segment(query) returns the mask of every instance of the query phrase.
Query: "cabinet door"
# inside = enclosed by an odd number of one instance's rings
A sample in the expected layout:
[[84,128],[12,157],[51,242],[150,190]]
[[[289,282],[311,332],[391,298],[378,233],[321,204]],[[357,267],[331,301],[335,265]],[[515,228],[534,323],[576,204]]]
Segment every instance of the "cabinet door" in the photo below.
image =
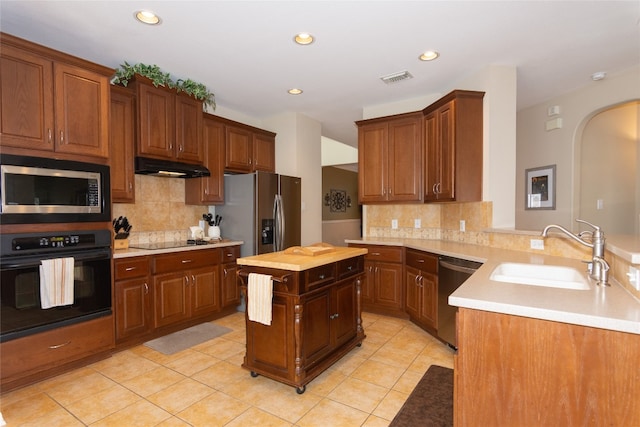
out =
[[107,77],[91,71],[65,64],[54,63],[55,119],[56,123],[55,144],[55,150],[59,152],[94,156],[107,158],[109,151],[109,82]]
[[137,151],[139,155],[150,155],[148,156],[170,159],[174,157],[175,137],[175,95],[160,88],[156,88],[151,85],[138,83],[138,142]]
[[199,269],[195,269],[188,272],[191,286],[191,301],[192,316],[198,316],[211,313],[219,310],[220,306],[219,266],[207,267]]
[[150,303],[151,299],[150,290],[147,277],[133,279],[115,282],[115,288],[116,304],[115,309],[116,331],[116,339],[119,340],[137,335],[142,335],[150,331],[151,327],[151,308]]
[[376,277],[376,281],[374,289],[374,298],[376,306],[401,309],[403,307],[402,272],[402,265],[400,264],[378,262],[375,267]]
[[456,139],[455,130],[455,101],[452,101],[439,109],[437,114],[438,120],[438,138],[440,146],[440,184],[438,190],[438,200],[455,200],[455,151],[456,147],[455,143]]
[[368,304],[374,304],[374,292],[376,277],[375,273],[375,269],[376,263],[372,261],[364,260],[364,266],[365,274],[362,282],[361,293],[361,302]]
[[422,295],[420,277],[420,270],[416,269],[412,267],[406,266],[405,269],[406,296],[405,305],[406,312],[410,315],[412,319],[419,319],[421,311],[422,301]]
[[420,315],[421,318],[427,326],[437,329],[437,302],[438,298],[437,289],[437,276],[431,273],[421,272],[422,276],[421,282],[422,298],[422,303]]
[[238,267],[236,263],[227,263],[222,266],[222,280],[221,287],[222,291],[221,304],[223,308],[230,306],[237,306],[240,302],[240,288],[237,282],[237,275]]
[[335,307],[333,316],[334,346],[339,346],[356,336],[357,318],[356,289],[355,283],[358,279],[351,279],[337,285],[334,290],[335,295],[334,300]]
[[303,349],[306,362],[305,367],[307,368],[313,365],[314,362],[322,358],[333,348],[331,330],[335,308],[332,302],[332,289],[329,288],[305,298],[303,305],[303,323],[302,327],[303,335]]
[[253,170],[275,173],[275,137],[268,135],[264,135],[256,133],[253,136]]
[[53,96],[53,66],[51,61],[36,55],[8,46],[3,45],[0,50],[0,145],[52,151],[54,147],[53,142],[54,125]]
[[425,194],[425,201],[437,200],[437,184],[440,183],[440,144],[438,138],[438,127],[437,112],[432,112],[425,117],[425,168],[424,172],[425,180],[424,190]]
[[189,162],[202,164],[204,158],[202,136],[203,111],[201,102],[190,97],[179,95],[175,95],[175,128],[176,134],[175,138],[176,144],[175,151],[177,159]]
[[253,144],[251,131],[233,126],[226,126],[226,132],[225,139],[226,143],[225,166],[226,170],[238,172],[252,172],[252,144]]
[[358,175],[359,191],[358,197],[360,203],[378,202],[387,200],[388,182],[388,127],[386,123],[361,126],[358,131],[358,145],[359,171]]
[[185,180],[185,202],[188,204],[220,204],[224,203],[224,172],[225,156],[224,125],[221,123],[209,117],[205,117],[203,121],[203,140],[204,164],[209,170],[211,175],[208,177]]
[[135,141],[134,114],[134,95],[113,87],[111,91],[110,145],[111,175],[111,193],[113,202],[126,203],[131,203],[135,202],[134,167]]
[[189,282],[188,282],[184,272],[177,272],[158,275],[154,276],[153,281],[154,314],[155,313],[154,325],[156,328],[185,320],[189,318],[190,314]]
[[389,140],[388,145],[388,201],[422,201],[422,116],[414,117],[389,122],[388,136]]

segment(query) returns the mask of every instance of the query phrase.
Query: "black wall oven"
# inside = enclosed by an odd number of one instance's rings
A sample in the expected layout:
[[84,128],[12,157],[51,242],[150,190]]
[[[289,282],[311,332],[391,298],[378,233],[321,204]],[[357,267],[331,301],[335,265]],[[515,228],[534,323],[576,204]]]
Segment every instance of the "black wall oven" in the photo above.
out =
[[[3,234],[0,243],[1,297],[0,316],[0,343],[13,339],[111,314],[111,230],[85,230],[75,232],[52,232],[13,234]],[[41,284],[41,274],[40,267],[43,260],[51,260],[57,258],[73,258],[73,304],[42,309],[40,296]]]

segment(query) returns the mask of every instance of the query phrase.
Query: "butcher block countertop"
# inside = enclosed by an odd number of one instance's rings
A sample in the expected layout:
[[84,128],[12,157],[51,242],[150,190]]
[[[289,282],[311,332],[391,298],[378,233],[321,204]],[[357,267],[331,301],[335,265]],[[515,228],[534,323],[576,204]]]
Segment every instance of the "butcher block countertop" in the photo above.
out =
[[302,271],[327,264],[347,259],[358,256],[365,255],[368,251],[362,248],[337,247],[333,247],[334,250],[314,255],[305,254],[287,253],[284,251],[269,253],[246,257],[238,258],[237,265],[271,268],[292,271]]

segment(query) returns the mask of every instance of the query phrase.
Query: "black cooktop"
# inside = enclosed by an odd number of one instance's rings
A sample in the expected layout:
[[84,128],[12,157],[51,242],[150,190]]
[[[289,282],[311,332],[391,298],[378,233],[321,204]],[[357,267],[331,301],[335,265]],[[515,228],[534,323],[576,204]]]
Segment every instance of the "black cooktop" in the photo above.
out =
[[190,239],[186,241],[171,241],[147,243],[130,244],[129,248],[145,249],[149,250],[162,249],[168,249],[210,244],[217,243],[223,241],[218,239],[204,240],[192,240]]

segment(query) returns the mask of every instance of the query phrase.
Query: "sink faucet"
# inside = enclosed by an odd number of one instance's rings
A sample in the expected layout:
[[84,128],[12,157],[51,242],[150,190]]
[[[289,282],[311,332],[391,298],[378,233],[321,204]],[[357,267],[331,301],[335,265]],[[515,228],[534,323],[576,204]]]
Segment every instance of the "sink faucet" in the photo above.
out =
[[[549,230],[555,228],[561,231],[568,236],[586,246],[592,248],[592,261],[589,268],[590,277],[596,280],[597,284],[603,286],[609,286],[608,281],[608,277],[609,265],[604,258],[604,253],[605,239],[604,234],[599,227],[586,221],[577,218],[576,221],[590,226],[595,230],[582,232],[576,235],[560,225],[552,224],[545,227],[541,235],[546,238]],[[585,236],[589,238],[590,242],[583,240]]]

